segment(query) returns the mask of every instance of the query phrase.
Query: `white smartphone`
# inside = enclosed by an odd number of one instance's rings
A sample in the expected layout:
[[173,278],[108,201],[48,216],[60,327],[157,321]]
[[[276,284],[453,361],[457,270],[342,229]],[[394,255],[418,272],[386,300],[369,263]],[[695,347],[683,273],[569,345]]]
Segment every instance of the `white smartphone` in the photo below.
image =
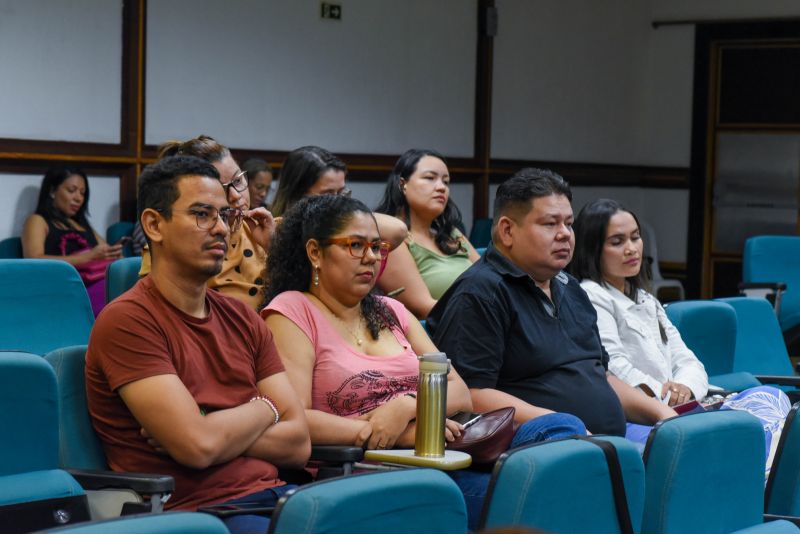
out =
[[449,418],[461,424],[465,429],[475,424],[482,416],[481,414],[472,412],[460,412]]

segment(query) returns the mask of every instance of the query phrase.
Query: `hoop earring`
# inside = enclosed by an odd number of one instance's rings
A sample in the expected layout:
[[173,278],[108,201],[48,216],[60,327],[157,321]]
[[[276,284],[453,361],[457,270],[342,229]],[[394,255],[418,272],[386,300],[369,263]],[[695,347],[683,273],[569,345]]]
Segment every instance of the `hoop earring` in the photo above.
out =
[[319,285],[319,266],[314,266],[313,285],[316,287],[320,286]]

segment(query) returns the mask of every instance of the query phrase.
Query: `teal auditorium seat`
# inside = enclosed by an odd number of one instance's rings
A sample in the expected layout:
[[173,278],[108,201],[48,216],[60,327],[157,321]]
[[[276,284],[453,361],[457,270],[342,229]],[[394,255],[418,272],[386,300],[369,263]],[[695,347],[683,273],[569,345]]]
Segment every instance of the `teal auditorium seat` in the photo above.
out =
[[169,512],[161,514],[151,514],[137,515],[123,518],[77,524],[75,525],[47,530],[46,533],[83,534],[106,534],[110,532],[118,534],[228,534],[228,530],[222,521],[208,514],[187,512]]
[[761,383],[775,384],[796,387],[800,386],[800,376],[796,376],[783,339],[778,321],[769,302],[763,298],[734,297],[717,300],[728,304],[735,310],[737,321],[736,347],[734,361],[734,371],[744,371],[754,374]]
[[108,266],[105,282],[106,303],[110,302],[135,285],[138,279],[138,274],[141,268],[142,258],[137,256],[124,258],[115,261]]
[[88,492],[92,518],[99,519],[118,516],[125,508],[140,511],[159,512],[163,510],[162,497],[174,492],[174,479],[169,476],[135,473],[110,473],[102,445],[93,428],[88,410],[84,373],[86,346],[81,345],[58,349],[45,355],[44,360],[50,364],[55,372],[59,388],[59,400],[61,407],[58,424],[59,442],[59,460],[61,468],[68,469]]
[[795,534],[800,532],[800,528],[789,520],[781,519],[737,530],[734,534]]
[[800,403],[795,403],[786,418],[765,491],[765,513],[783,516],[800,516],[800,418],[797,413],[800,409]]
[[[646,476],[645,507],[642,533],[682,533],[691,532],[728,533],[763,523],[765,443],[763,429],[758,419],[744,411],[722,410],[674,417],[654,425],[645,449],[644,458]],[[763,528],[775,526],[768,523]]]
[[416,534],[442,532],[463,533],[467,532],[467,516],[463,496],[455,482],[443,472],[429,469],[404,469],[395,471],[351,475],[308,484],[286,494],[279,500],[270,523],[269,534],[294,534],[300,532],[307,534],[395,533]]
[[490,218],[480,218],[474,220],[473,223],[469,238],[470,243],[476,248],[483,248],[487,247],[491,240],[491,231],[493,220]]
[[0,241],[0,259],[19,259],[23,257],[23,251],[20,237],[11,237],[1,240]]
[[0,309],[0,350],[21,350],[42,355],[59,347],[87,343],[94,319],[90,302],[84,285],[77,271],[68,263],[57,260],[27,259],[0,259],[0,296],[4,304]]
[[[535,528],[554,533],[583,532],[621,532],[607,461],[601,448],[592,443],[576,438],[534,444],[509,451],[503,454],[496,462],[483,510],[480,528],[489,528],[513,525]],[[624,438],[606,437],[600,438],[612,444],[617,451],[631,523],[634,532],[639,532],[644,508],[644,469],[641,457],[635,446]]]
[[797,349],[800,342],[800,236],[756,236],[746,240],[743,253],[743,280],[744,284],[763,283],[786,283],[786,290],[781,294],[778,318],[787,346]]
[[683,301],[671,303],[666,309],[667,316],[679,331],[682,339],[701,361],[705,367],[710,383],[729,391],[741,391],[761,384],[752,374],[737,371],[734,366],[734,357],[736,350],[737,321],[735,309],[727,303],[707,300]]
[[[112,245],[118,242],[123,237],[132,237],[132,235],[135,223],[126,221],[120,221],[109,226],[106,232],[106,239],[107,243]],[[129,241],[123,248],[123,257],[129,257],[133,255],[132,245]]]
[[7,532],[22,532],[45,528],[72,521],[84,521],[89,519],[88,505],[84,491],[74,478],[58,466],[58,418],[59,404],[56,378],[52,368],[39,356],[21,352],[0,352],[0,427],[2,434],[0,442],[0,530]]
[[104,470],[109,468],[100,442],[93,428],[88,411],[85,384],[85,362],[86,344],[58,349],[45,355],[45,359],[54,369],[59,387],[59,401],[61,407],[59,417],[59,440],[60,446],[59,455],[60,465],[65,468]]

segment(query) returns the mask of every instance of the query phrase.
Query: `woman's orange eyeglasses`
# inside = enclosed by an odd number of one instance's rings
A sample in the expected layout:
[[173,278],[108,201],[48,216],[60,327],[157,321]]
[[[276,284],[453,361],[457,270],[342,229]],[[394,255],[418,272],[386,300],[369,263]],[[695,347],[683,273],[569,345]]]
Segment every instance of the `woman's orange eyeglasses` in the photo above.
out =
[[338,238],[331,238],[323,241],[322,245],[329,245],[334,244],[347,247],[352,257],[356,259],[363,260],[367,254],[367,250],[371,250],[374,255],[380,258],[381,261],[385,261],[390,251],[390,245],[387,241],[377,240],[370,242],[361,237],[340,237]]

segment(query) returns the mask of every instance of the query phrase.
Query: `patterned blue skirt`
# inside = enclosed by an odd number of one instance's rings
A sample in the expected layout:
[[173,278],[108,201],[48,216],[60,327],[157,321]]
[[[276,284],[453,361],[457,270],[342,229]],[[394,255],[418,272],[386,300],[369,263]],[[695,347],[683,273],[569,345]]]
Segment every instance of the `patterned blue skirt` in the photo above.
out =
[[[765,455],[766,475],[768,475],[780,437],[784,422],[791,407],[789,399],[783,391],[777,388],[769,386],[757,386],[729,396],[725,399],[721,409],[745,411],[755,416],[761,421],[765,435]],[[626,438],[636,443],[642,453],[652,426],[627,423]]]

